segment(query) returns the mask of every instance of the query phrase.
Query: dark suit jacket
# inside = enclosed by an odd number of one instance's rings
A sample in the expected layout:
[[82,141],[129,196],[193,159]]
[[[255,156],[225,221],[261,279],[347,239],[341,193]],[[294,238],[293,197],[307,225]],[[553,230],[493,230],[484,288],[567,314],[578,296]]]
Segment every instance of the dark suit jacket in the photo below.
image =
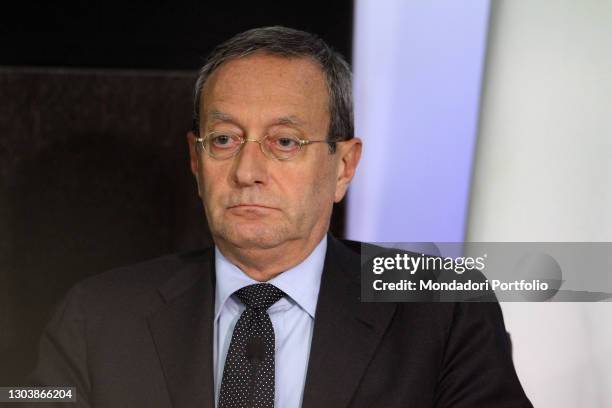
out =
[[[500,308],[497,303],[360,303],[360,255],[330,235],[317,308],[303,400],[303,408],[429,407],[531,407],[515,374]],[[33,384],[77,386],[79,407],[181,408],[214,406],[213,366],[214,250],[210,248],[203,251],[165,257],[130,267],[117,269],[86,280],[73,288],[48,326],[41,340],[39,363],[32,376]]]

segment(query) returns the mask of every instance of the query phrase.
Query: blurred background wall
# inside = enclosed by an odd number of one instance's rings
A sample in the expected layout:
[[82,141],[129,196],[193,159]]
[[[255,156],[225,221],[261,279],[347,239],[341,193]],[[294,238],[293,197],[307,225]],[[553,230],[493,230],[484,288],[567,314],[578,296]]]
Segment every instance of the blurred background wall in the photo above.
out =
[[[38,337],[56,302],[74,282],[105,270],[178,251],[190,250],[210,244],[210,237],[188,164],[186,133],[191,127],[192,95],[196,71],[211,48],[238,32],[254,27],[279,24],[309,30],[321,36],[351,60],[353,3],[349,1],[296,3],[260,2],[238,7],[234,3],[191,1],[168,3],[144,1],[61,4],[27,0],[0,11],[0,215],[0,385],[19,385],[34,363]],[[343,206],[337,206],[332,229],[341,236],[344,222]]]
[[[410,242],[497,241],[612,241],[612,3],[595,0],[531,1],[527,2],[475,0],[464,2],[390,0],[383,2],[356,1],[355,52],[357,131],[364,140],[364,159],[349,196],[347,234],[350,238],[372,241]],[[503,303],[502,308],[513,343],[515,366],[526,392],[536,407],[612,407],[612,308],[609,303]]]

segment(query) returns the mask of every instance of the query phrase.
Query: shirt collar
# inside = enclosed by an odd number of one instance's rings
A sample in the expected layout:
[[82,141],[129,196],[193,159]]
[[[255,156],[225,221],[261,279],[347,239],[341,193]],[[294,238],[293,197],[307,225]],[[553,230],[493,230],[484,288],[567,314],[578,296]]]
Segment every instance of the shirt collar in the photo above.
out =
[[[314,319],[327,246],[327,235],[325,235],[309,256],[299,264],[278,275],[268,282],[283,291]],[[260,283],[247,275],[224,257],[220,250],[215,245],[215,265],[216,277],[215,300],[215,322],[228,299],[235,291],[252,284]]]

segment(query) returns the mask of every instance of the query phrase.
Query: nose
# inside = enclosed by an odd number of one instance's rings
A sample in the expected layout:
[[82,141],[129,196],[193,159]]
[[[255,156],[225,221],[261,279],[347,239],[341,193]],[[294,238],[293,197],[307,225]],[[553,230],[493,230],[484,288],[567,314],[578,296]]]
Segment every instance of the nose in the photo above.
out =
[[251,186],[258,184],[266,184],[268,179],[268,165],[270,160],[264,155],[258,143],[246,141],[241,150],[234,158],[233,169],[233,177],[234,181],[237,185],[242,187]]

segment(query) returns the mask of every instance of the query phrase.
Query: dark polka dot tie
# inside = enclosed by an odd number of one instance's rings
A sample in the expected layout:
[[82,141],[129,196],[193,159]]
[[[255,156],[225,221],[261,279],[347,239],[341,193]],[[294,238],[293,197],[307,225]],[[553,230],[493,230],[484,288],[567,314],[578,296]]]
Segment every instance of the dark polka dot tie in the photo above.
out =
[[269,283],[260,283],[245,287],[235,292],[236,295],[246,307],[235,326],[225,363],[219,398],[219,408],[274,408],[274,392],[275,376],[274,357],[275,343],[274,330],[267,309],[286,294],[282,291]]

